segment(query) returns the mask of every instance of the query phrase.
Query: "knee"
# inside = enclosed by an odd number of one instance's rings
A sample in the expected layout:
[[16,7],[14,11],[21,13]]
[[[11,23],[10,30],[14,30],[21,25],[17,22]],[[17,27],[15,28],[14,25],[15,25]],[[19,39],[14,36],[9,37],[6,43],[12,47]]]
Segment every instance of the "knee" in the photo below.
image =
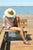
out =
[[21,31],[22,31],[21,27],[20,30]]

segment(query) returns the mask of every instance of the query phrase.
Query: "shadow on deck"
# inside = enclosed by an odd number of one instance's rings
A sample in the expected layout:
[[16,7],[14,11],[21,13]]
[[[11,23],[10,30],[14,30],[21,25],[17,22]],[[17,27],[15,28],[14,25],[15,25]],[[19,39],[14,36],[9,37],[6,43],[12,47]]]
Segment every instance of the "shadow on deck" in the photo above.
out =
[[[9,41],[7,42],[6,50],[19,50],[19,48],[21,48],[21,50],[23,49],[24,50],[23,48],[27,49],[27,48],[32,47],[32,45],[30,46],[29,47],[27,45],[24,45],[22,41],[24,40],[21,38],[21,36],[17,36],[17,37],[9,37]],[[26,36],[27,41],[32,41],[32,40],[30,36],[31,36],[31,34],[28,34]],[[27,48],[26,47],[27,47]]]

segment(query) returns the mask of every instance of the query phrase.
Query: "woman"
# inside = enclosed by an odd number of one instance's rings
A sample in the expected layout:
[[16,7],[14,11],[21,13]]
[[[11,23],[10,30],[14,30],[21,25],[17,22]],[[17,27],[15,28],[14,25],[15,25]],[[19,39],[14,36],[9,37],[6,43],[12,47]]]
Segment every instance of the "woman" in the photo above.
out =
[[[19,16],[15,16],[16,14],[16,12],[12,9],[10,8],[6,10],[4,14],[5,14],[3,17],[3,26],[2,31],[7,23],[7,29],[10,30],[16,31],[20,31],[20,34],[24,41],[23,43],[25,44],[29,44],[31,43],[27,42],[23,34],[23,30],[20,28],[19,21]],[[17,28],[16,26],[16,22],[18,26]]]

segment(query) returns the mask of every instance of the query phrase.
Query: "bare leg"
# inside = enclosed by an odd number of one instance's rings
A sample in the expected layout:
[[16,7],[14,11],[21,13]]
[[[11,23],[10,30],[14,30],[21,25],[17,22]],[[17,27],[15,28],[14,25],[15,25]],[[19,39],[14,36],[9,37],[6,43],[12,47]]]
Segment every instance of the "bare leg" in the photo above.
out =
[[24,41],[26,41],[25,37],[24,37],[22,29],[17,27],[12,27],[11,30],[15,31],[19,30],[17,31],[20,31],[20,34]]
[[20,34],[24,41],[26,41],[25,37],[24,37],[22,29],[20,30]]

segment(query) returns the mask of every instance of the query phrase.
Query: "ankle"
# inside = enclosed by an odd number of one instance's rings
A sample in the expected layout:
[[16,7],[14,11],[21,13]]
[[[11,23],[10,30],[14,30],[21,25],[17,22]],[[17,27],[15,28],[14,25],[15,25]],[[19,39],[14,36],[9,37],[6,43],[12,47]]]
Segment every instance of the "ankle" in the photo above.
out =
[[26,42],[26,40],[23,41]]

